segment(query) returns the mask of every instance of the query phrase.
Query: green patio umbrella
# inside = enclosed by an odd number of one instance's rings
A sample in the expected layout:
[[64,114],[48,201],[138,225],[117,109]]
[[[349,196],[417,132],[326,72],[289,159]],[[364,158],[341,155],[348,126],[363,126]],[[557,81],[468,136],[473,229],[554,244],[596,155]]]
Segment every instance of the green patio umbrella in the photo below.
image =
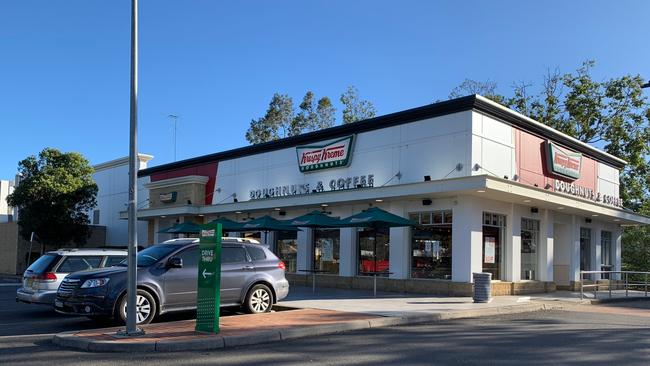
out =
[[327,215],[321,211],[315,210],[311,212],[288,221],[289,225],[296,227],[323,228],[337,228],[341,226],[341,221],[337,219],[331,217]]
[[242,225],[243,224],[226,218],[217,218],[204,225],[201,226],[204,227],[210,227],[215,225],[216,224],[222,224],[222,230],[226,232],[231,231],[236,231],[241,228]]
[[341,220],[340,227],[364,227],[377,229],[378,228],[403,227],[406,226],[416,226],[415,222],[376,207],[372,207],[360,213],[348,217]]
[[268,215],[266,215],[250,221],[245,223],[241,223],[239,228],[231,231],[300,231],[300,229],[290,225],[286,222],[275,219]]
[[[379,273],[388,273],[388,270],[377,271],[377,241],[376,236],[377,234],[376,229],[395,227],[416,226],[415,222],[393,214],[376,207],[372,207],[364,211],[341,220],[342,222],[341,227],[361,227],[373,229],[374,235],[372,242],[373,244],[372,252],[373,252],[372,261],[373,269],[372,273],[375,277],[374,281],[376,281],[376,277]],[[375,283],[375,293],[376,291],[376,282]]]
[[189,222],[182,223],[176,224],[173,226],[159,231],[159,233],[174,234],[197,234],[200,230],[200,225]]

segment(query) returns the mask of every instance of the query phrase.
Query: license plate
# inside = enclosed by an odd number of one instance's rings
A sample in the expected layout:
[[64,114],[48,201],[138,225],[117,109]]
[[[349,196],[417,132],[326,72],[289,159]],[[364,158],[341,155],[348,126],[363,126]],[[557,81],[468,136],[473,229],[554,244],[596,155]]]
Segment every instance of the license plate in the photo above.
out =
[[56,308],[57,307],[63,307],[63,305],[62,301],[58,300],[55,300],[54,304]]

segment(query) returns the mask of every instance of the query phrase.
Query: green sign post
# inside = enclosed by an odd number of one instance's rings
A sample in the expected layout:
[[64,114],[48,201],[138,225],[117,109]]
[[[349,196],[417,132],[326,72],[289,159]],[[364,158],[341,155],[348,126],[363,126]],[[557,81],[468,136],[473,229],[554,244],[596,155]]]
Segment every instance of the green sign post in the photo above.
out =
[[197,308],[196,331],[214,333],[219,333],[220,299],[221,257],[222,224],[217,224],[211,226],[202,228],[200,234],[198,276]]

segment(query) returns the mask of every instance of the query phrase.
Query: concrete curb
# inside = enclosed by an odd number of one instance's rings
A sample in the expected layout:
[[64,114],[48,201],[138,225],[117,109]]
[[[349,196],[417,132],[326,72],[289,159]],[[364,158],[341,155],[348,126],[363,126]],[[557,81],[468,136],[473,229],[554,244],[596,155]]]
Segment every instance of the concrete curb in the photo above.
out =
[[508,314],[514,314],[550,310],[561,310],[573,304],[530,303],[526,304],[470,310],[429,314],[411,314],[399,317],[384,317],[365,320],[357,320],[299,328],[282,328],[275,330],[268,330],[246,335],[238,335],[222,336],[216,335],[203,338],[177,341],[171,340],[165,340],[125,343],[102,340],[95,340],[79,337],[73,332],[61,333],[54,336],[52,342],[59,346],[93,352],[169,352],[199,350],[214,350],[223,348],[259,344],[323,335],[359,330],[428,323],[435,323],[448,320],[485,317]]
[[625,302],[646,301],[650,300],[650,297],[641,297],[635,296],[637,297],[628,297],[614,298],[592,299],[586,299],[581,301],[586,304],[592,304],[596,305],[599,304],[616,303]]

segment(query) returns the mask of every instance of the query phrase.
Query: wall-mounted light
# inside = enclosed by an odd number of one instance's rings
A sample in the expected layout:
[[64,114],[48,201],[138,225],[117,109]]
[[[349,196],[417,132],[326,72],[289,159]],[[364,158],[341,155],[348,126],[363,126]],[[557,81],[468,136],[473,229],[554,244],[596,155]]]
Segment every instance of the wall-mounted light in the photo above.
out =
[[531,207],[530,210],[531,213],[538,213],[539,211],[540,210],[536,207]]
[[432,200],[430,199],[423,199],[422,201],[422,205],[427,206],[431,205],[432,204]]

